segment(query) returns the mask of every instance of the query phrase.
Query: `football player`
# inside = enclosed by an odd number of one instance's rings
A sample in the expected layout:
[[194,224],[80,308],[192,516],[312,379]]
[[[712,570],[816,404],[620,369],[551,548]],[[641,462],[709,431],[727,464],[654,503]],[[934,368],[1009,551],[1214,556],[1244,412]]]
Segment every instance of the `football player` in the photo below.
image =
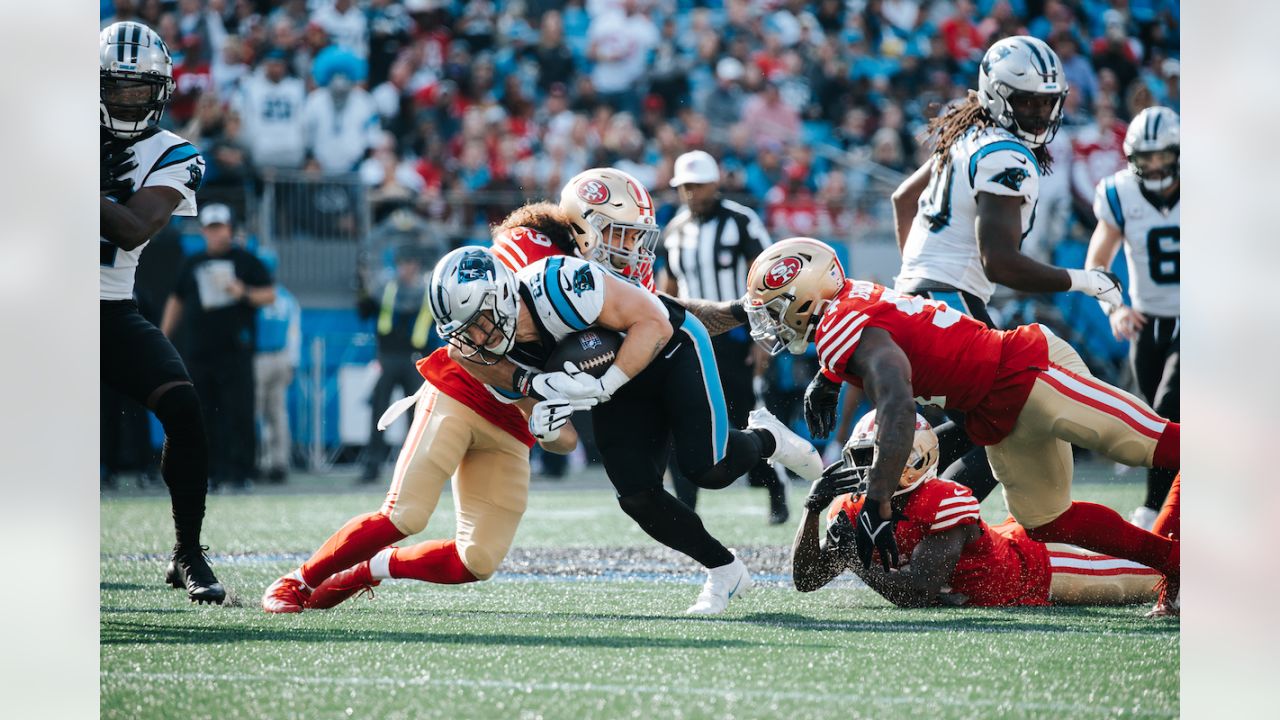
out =
[[[441,331],[469,372],[509,397],[566,398],[593,404],[592,421],[597,444],[622,509],[654,539],[692,558],[707,568],[708,579],[690,614],[723,613],[730,599],[746,592],[753,583],[744,563],[707,531],[697,514],[664,490],[662,480],[672,437],[680,470],[701,488],[718,489],[726,486],[766,457],[811,480],[821,475],[821,462],[814,448],[766,413],[754,413],[748,430],[730,430],[708,332],[692,313],[668,298],[660,298],[601,265],[570,256],[553,256],[531,263],[514,275],[494,254],[480,248],[463,248],[446,255],[433,272],[429,296]],[[548,357],[560,339],[593,326],[626,333],[614,364],[598,379],[569,367],[563,370],[546,367]],[[616,233],[611,252],[630,255],[625,268],[635,269],[636,248],[645,246],[644,234],[656,225],[586,220],[601,236]],[[609,197],[633,201],[647,197],[603,174],[589,181],[607,186],[586,192],[606,204]],[[618,208],[606,207],[587,214],[591,218]]]
[[[1050,171],[1052,160],[1046,148],[1059,129],[1068,88],[1061,61],[1047,44],[1031,36],[1015,36],[998,41],[987,50],[980,66],[977,89],[929,123],[934,149],[933,155],[896,190],[892,198],[897,238],[904,259],[894,289],[946,302],[948,306],[994,328],[986,307],[997,283],[1024,292],[1080,291],[1117,306],[1121,301],[1118,278],[1103,269],[1077,270],[1046,265],[1022,253],[1019,248],[1035,222],[1041,175]],[[985,452],[963,433],[963,417],[950,413],[958,429],[944,434],[944,456],[961,458],[942,473],[985,494],[995,485]],[[806,394],[806,418],[818,417],[837,402],[838,388],[818,375]],[[829,428],[809,425],[824,437]]]
[[[1180,420],[1180,239],[1179,170],[1180,140],[1179,115],[1167,107],[1149,107],[1138,114],[1129,126],[1123,145],[1129,167],[1099,182],[1093,206],[1097,222],[1086,257],[1086,265],[1109,267],[1122,243],[1127,260],[1132,307],[1105,305],[1115,338],[1130,341],[1130,364],[1141,394],[1162,417]],[[1166,469],[1148,469],[1146,501],[1134,511],[1130,521],[1149,530],[1172,484],[1174,474]]]
[[148,241],[175,216],[196,216],[196,193],[201,185],[205,164],[198,151],[188,141],[159,127],[159,121],[173,93],[172,60],[163,39],[149,27],[136,22],[116,22],[100,33],[100,375],[102,382],[151,409],[166,432],[160,471],[170,492],[176,541],[165,581],[186,591],[191,601],[222,603],[226,593],[207,563],[200,540],[207,490],[208,450],[200,403],[182,359],[165,336],[141,315],[133,298],[135,270]]
[[[917,414],[910,455],[890,502],[900,519],[893,531],[904,564],[890,572],[874,564],[863,568],[854,551],[852,518],[858,517],[864,503],[865,481],[874,461],[876,433],[874,410],[860,419],[844,449],[842,463],[829,469],[806,500],[806,510],[793,547],[793,583],[804,593],[823,587],[847,567],[875,591],[899,607],[939,605],[994,606],[1129,604],[1154,600],[1160,573],[1127,560],[1092,553],[1074,546],[1033,541],[1014,519],[991,527],[981,520],[979,502],[968,488],[935,476],[939,455],[938,440],[927,420]],[[829,506],[827,535],[820,543],[819,517]],[[836,496],[841,485],[853,484],[852,492]]]
[[863,565],[869,567],[873,551],[878,549],[886,569],[898,563],[891,495],[911,452],[916,402],[962,412],[969,436],[986,448],[996,479],[1001,483],[1009,510],[1034,540],[1072,544],[1154,568],[1164,573],[1176,604],[1179,575],[1179,542],[1137,528],[1106,506],[1071,500],[1072,443],[1131,466],[1179,468],[1179,424],[1156,415],[1141,400],[1096,379],[1071,347],[1038,323],[998,332],[942,302],[847,278],[831,247],[810,238],[792,238],[773,245],[753,263],[748,282],[747,309],[753,336],[770,352],[802,353],[814,342],[824,376],[833,383],[847,382],[863,388],[877,410],[876,459],[867,475],[868,499],[855,521],[856,546]]

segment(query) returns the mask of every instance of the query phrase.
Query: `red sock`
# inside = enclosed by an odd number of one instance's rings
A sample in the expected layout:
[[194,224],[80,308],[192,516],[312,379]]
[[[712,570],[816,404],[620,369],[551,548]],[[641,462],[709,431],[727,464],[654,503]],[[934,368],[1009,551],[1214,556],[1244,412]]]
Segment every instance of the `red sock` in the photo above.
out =
[[454,540],[436,540],[423,542],[412,546],[394,549],[389,559],[388,570],[392,578],[406,578],[441,584],[458,584],[472,582],[479,580],[465,566],[460,557]]
[[1140,563],[1166,574],[1177,574],[1179,566],[1179,545],[1177,541],[1148,532],[1131,524],[1109,507],[1093,503],[1075,501],[1067,511],[1050,523],[1026,532],[1031,538],[1040,542],[1053,542],[1073,544],[1089,550]]
[[1158,441],[1153,458],[1153,467],[1176,471],[1180,471],[1180,424],[1176,422],[1169,422]]
[[1153,533],[1162,537],[1171,537],[1176,540],[1180,539],[1180,472],[1175,478],[1164,503],[1152,529]]
[[383,548],[406,537],[386,516],[380,513],[369,513],[351,519],[325,542],[301,567],[303,581],[312,588],[318,587],[323,581],[332,575],[370,558]]

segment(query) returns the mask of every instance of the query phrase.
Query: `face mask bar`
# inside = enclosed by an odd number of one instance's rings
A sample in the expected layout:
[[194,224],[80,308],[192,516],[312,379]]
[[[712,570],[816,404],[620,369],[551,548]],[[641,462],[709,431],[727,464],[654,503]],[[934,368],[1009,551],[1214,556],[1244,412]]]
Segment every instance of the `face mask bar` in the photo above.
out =
[[[1178,153],[1173,150],[1163,150],[1135,152],[1128,159],[1133,174],[1139,178],[1146,189],[1156,191],[1165,190],[1171,186],[1178,172]],[[1159,178],[1150,177],[1153,172],[1162,172],[1163,176]],[[1153,161],[1162,160],[1159,167],[1153,167]]]
[[1025,129],[1013,107],[1012,101],[1015,96],[1022,95],[1037,95],[1041,93],[1032,93],[1024,91],[1010,90],[1004,98],[1008,116],[1012,121],[1018,135],[1029,142],[1041,146],[1052,142],[1060,128],[1063,117],[1063,110],[1069,89],[1057,94],[1057,99],[1050,115],[1049,125],[1043,133],[1034,134]]
[[[628,270],[633,278],[645,277],[652,269],[659,232],[655,226],[624,223],[612,220],[597,212],[588,219],[600,234],[600,241],[594,250],[592,260],[603,263],[619,271]],[[629,231],[641,233],[639,238],[631,249],[627,249],[626,240]]]
[[771,355],[777,355],[789,346],[796,338],[794,330],[782,324],[778,319],[783,317],[794,297],[785,294],[776,297],[765,304],[747,303],[746,308],[751,337]]
[[[445,335],[444,339],[459,350],[465,359],[487,366],[497,364],[510,349],[514,342],[514,318],[502,318],[501,322],[495,323],[490,317],[499,315],[493,310],[493,298],[487,298],[483,309],[472,319],[455,330]],[[471,338],[467,331],[473,327],[478,327],[482,319],[490,325],[481,342],[477,342]],[[486,311],[490,312],[493,316],[487,316]]]

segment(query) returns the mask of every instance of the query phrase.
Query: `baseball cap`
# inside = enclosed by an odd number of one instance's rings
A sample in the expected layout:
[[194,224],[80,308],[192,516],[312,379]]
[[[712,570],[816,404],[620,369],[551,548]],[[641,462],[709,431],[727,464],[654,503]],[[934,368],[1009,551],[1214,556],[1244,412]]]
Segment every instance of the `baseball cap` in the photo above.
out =
[[714,158],[705,151],[695,150],[681,155],[676,159],[674,167],[674,174],[669,183],[671,187],[677,187],[689,183],[705,183],[718,182],[720,178],[719,168]]
[[731,82],[736,81],[742,78],[744,74],[744,68],[741,62],[732,57],[726,57],[719,60],[716,66],[716,77],[722,81]]
[[232,215],[230,208],[227,205],[219,203],[215,203],[206,206],[200,211],[199,219],[202,227],[207,227],[216,224],[222,224],[231,225]]

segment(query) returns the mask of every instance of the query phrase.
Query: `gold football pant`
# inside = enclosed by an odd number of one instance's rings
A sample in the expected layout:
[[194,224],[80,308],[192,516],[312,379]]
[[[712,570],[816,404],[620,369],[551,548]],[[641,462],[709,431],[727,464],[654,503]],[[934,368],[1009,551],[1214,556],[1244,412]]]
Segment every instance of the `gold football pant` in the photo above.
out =
[[1070,507],[1073,466],[1071,444],[1087,448],[1114,460],[1132,466],[1151,466],[1156,445],[1168,421],[1156,415],[1143,401],[1094,378],[1076,351],[1041,325],[1048,342],[1049,368],[1040,373],[1010,435],[988,449],[989,462],[1002,487],[1010,514],[1029,530],[1053,521]]
[[392,482],[381,510],[401,532],[411,536],[425,529],[446,483],[451,477],[456,516],[455,543],[462,562],[478,580],[492,577],[507,553],[526,507],[530,475],[529,450],[524,444],[456,400],[431,387],[417,400],[413,422],[398,458]]
[[1055,604],[1074,605],[1101,605],[1146,603],[1156,601],[1156,585],[1162,577],[1160,572],[1134,562],[1096,553],[1071,545],[1050,542],[1048,546],[1051,570],[1050,600]]

